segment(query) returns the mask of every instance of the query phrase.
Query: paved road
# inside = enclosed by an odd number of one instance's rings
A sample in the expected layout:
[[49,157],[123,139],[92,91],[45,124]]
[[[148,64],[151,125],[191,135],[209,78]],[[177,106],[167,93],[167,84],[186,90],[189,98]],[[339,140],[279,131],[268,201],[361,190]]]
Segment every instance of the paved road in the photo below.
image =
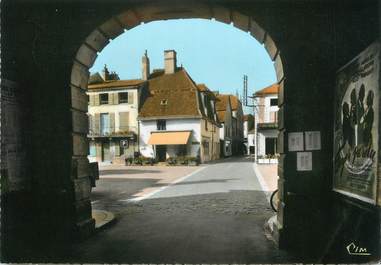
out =
[[[276,263],[293,262],[288,256],[276,248],[273,242],[267,240],[264,234],[263,225],[273,214],[256,178],[252,166],[252,161],[244,158],[235,158],[208,165],[181,181],[168,186],[161,186],[160,191],[144,197],[139,201],[132,202],[127,200],[132,196],[120,192],[127,183],[104,181],[101,185],[110,187],[111,198],[97,198],[98,202],[93,207],[106,207],[116,213],[119,222],[100,232],[89,240],[75,246],[69,262],[92,263]],[[115,188],[120,189],[113,194]]]

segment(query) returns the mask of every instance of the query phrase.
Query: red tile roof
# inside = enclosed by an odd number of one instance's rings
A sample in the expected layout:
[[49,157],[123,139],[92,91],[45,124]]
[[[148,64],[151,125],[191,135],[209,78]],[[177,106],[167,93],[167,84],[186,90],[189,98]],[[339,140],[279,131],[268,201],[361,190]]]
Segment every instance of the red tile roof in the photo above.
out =
[[279,86],[276,82],[275,84],[273,84],[260,90],[255,93],[256,96],[261,96],[273,94],[278,94]]

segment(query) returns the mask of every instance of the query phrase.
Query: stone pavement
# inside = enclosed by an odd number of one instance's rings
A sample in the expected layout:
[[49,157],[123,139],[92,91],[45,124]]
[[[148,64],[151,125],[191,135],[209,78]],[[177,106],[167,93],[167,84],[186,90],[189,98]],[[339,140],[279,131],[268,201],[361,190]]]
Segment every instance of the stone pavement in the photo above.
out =
[[[294,259],[278,249],[275,244],[266,238],[263,226],[273,213],[257,179],[254,173],[252,161],[245,158],[235,158],[208,165],[203,169],[170,185],[159,185],[161,190],[153,195],[142,200],[133,202],[126,200],[147,184],[154,186],[158,179],[143,179],[149,183],[140,184],[141,179],[110,178],[101,178],[97,188],[99,194],[94,194],[97,201],[93,204],[94,208],[107,209],[117,214],[117,221],[114,225],[101,231],[86,241],[73,246],[72,250],[65,261],[71,263],[256,263],[282,263],[295,261]],[[128,193],[121,193],[124,189]]]

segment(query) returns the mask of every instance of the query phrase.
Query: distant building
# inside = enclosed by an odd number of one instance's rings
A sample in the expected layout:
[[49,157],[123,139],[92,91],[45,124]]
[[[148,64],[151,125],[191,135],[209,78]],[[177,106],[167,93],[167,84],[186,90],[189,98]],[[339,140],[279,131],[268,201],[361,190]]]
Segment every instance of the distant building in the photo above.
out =
[[249,115],[244,115],[243,119],[244,121],[243,127],[244,129],[244,142],[246,149],[246,154],[254,154],[255,152],[255,140],[254,142],[255,136],[254,138],[255,131],[254,127],[255,125],[254,116],[251,114],[247,114]]
[[272,157],[277,153],[278,120],[278,94],[279,84],[274,84],[256,92],[254,96],[257,98],[258,106],[257,104],[258,109],[255,115],[256,131],[256,154],[257,158]]
[[154,70],[152,74],[147,74],[148,78],[147,85],[149,92],[148,96],[143,104],[138,117],[140,132],[140,151],[143,156],[156,158],[159,161],[164,161],[169,158],[174,158],[180,156],[196,157],[202,162],[213,160],[219,158],[220,145],[219,138],[219,125],[215,107],[216,97],[205,85],[198,85],[193,81],[184,68],[177,67],[176,58],[176,52],[172,50],[164,51],[165,67],[163,70]]
[[138,151],[137,140],[139,134],[137,120],[138,113],[141,103],[144,99],[146,91],[146,82],[140,79],[132,80],[119,80],[118,76],[114,73],[109,73],[106,65],[101,75],[97,73],[91,76],[87,92],[89,99],[88,113],[89,119],[89,132],[88,136],[90,140],[89,160],[92,161],[104,162],[123,163],[125,157],[131,156]]
[[232,109],[230,99],[230,95],[218,94],[217,95],[218,102],[217,100],[216,104],[216,108],[219,121],[221,123],[220,134],[220,149],[221,147],[220,154],[224,157],[228,157],[232,155],[232,145],[233,125],[232,120],[233,118],[232,113]]
[[243,111],[242,104],[238,98],[237,96],[231,95],[230,96],[230,100],[232,111],[232,154],[235,155],[241,155],[245,153],[244,139],[243,124]]

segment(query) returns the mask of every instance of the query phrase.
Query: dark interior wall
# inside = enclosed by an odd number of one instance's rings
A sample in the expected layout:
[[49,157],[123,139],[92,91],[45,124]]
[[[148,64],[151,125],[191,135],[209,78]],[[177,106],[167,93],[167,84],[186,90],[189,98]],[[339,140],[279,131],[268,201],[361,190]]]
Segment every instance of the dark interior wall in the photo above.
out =
[[[279,167],[280,186],[282,202],[279,217],[280,226],[279,237],[282,246],[289,249],[317,250],[315,254],[330,253],[332,248],[343,246],[334,243],[327,247],[331,232],[341,219],[335,217],[332,202],[337,201],[338,209],[344,209],[342,200],[333,196],[331,189],[332,178],[333,114],[333,95],[336,70],[355,56],[377,38],[379,27],[377,1],[224,1],[193,1],[188,4],[200,2],[212,5],[216,3],[253,17],[272,37],[280,51],[285,77],[281,84],[284,89],[284,98],[281,102],[280,127],[284,129],[279,139],[282,158]],[[2,1],[2,77],[17,82],[25,93],[25,105],[22,110],[27,116],[25,123],[27,160],[25,178],[31,183],[27,190],[10,192],[2,189],[2,208],[6,218],[2,217],[2,253],[4,258],[10,260],[22,256],[16,244],[24,243],[25,256],[32,255],[29,250],[38,245],[34,239],[38,233],[39,243],[52,246],[51,255],[57,255],[53,237],[60,239],[63,243],[71,241],[76,220],[81,214],[75,204],[74,193],[72,155],[72,126],[70,79],[73,62],[77,51],[85,39],[93,30],[111,17],[139,4],[157,2],[128,0],[121,1],[20,1]],[[287,152],[287,132],[321,130],[322,140],[322,150],[313,152],[313,171],[303,173],[296,171],[296,154]],[[17,218],[17,214],[25,216],[32,222]],[[24,231],[15,235],[12,231]],[[166,1],[174,3],[183,1]],[[16,204],[18,210],[13,212]]]

